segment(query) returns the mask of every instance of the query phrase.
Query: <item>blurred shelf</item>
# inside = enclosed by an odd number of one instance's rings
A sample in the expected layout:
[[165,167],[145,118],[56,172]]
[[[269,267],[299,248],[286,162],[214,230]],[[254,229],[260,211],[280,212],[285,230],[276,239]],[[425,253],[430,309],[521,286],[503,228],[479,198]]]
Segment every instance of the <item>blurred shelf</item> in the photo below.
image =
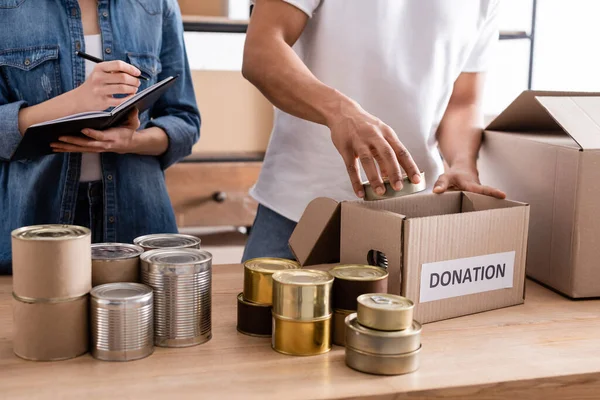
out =
[[530,40],[533,39],[531,35],[524,31],[500,31],[500,40],[515,40],[526,39]]
[[232,20],[226,17],[217,17],[199,16],[185,15],[181,18],[183,19],[184,30],[190,32],[205,32],[228,33],[246,33],[249,20]]
[[227,162],[263,162],[265,153],[263,152],[251,153],[194,153],[179,162],[184,163],[204,163]]

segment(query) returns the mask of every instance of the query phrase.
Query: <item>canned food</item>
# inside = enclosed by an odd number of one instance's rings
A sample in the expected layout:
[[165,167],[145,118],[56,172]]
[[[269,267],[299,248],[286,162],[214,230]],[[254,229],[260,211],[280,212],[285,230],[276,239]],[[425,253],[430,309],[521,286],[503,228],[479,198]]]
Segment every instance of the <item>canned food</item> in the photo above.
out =
[[276,272],[273,276],[273,313],[280,317],[297,320],[312,320],[326,317],[332,315],[330,299],[332,283],[334,278],[328,273],[323,271],[299,269],[301,270],[291,270]]
[[306,356],[322,354],[328,352],[331,348],[331,315],[310,321],[301,321],[284,318],[277,315],[273,314],[273,325],[272,346],[274,350],[282,354],[300,356]]
[[347,316],[355,312],[356,311],[334,309],[332,319],[332,340],[333,344],[340,346],[345,346],[345,341],[346,329],[345,320]]
[[254,303],[272,305],[272,289],[273,285],[272,274],[278,271],[292,269],[300,269],[299,263],[291,260],[276,258],[258,258],[249,260],[244,263],[244,288],[243,292],[245,300]]
[[380,355],[392,355],[408,353],[415,351],[421,346],[421,325],[415,321],[410,328],[400,331],[381,331],[368,328],[362,325],[358,322],[356,312],[347,316],[345,320],[346,332],[345,340],[347,345],[357,350]]
[[359,296],[357,300],[358,305],[357,309],[358,321],[363,326],[377,330],[392,331],[408,329],[412,325],[413,319],[414,303],[410,300],[404,297],[396,295],[384,293],[370,293]]
[[141,257],[142,282],[154,289],[154,325],[155,345],[165,347],[186,347],[200,344],[208,341],[212,337],[211,330],[211,285],[212,255],[205,251],[194,249],[159,249],[143,253]]
[[345,354],[346,364],[351,368],[361,372],[379,375],[397,375],[410,373],[416,371],[420,365],[420,357],[421,347],[414,352],[396,355],[378,355],[365,352],[346,346]]
[[332,268],[329,272],[335,278],[333,283],[332,294],[332,306],[334,309],[357,310],[357,297],[365,293],[387,292],[388,278],[388,273],[385,269],[378,267],[366,265],[343,265]]
[[13,293],[13,318],[14,324],[13,351],[19,357],[27,360],[40,361],[54,361],[70,359],[87,353],[89,344],[89,332],[88,313],[89,307],[87,294],[73,299],[55,300],[42,300],[32,301],[21,298]]
[[182,234],[151,234],[149,235],[141,236],[134,239],[134,244],[142,247],[146,251],[157,249],[181,249],[185,248],[194,249],[200,249],[201,240],[194,236]]
[[145,251],[142,247],[135,245],[119,243],[101,243],[92,245],[92,287],[104,284],[122,282],[140,282],[140,267],[139,256]]
[[94,287],[90,293],[91,297],[91,353],[93,357],[106,361],[130,361],[144,358],[152,354],[154,349],[153,318],[153,293],[150,287],[137,283],[111,283]]
[[14,293],[23,298],[34,299],[70,299],[87,294],[91,288],[91,257],[90,253],[91,239],[90,230],[84,227],[65,225],[40,225],[25,227],[12,231],[12,249],[13,287]]
[[244,299],[242,292],[237,297],[237,330],[241,333],[251,336],[262,337],[271,337],[272,331],[272,318],[271,313],[272,307],[269,305],[251,303]]
[[413,184],[408,177],[404,177],[403,182],[403,186],[401,190],[397,191],[393,188],[391,184],[387,178],[383,180],[385,191],[384,195],[378,195],[373,189],[370,183],[368,182],[363,183],[364,193],[365,191],[365,200],[370,201],[401,197],[412,194],[424,191],[426,187],[425,175],[422,171],[420,182],[417,184]]

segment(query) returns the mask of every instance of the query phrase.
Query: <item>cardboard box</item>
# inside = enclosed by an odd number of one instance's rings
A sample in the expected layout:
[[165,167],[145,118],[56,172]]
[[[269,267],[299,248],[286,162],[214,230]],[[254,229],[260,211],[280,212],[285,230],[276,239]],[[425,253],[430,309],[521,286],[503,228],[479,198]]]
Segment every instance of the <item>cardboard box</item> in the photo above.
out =
[[600,94],[561,92],[525,91],[506,110],[490,123],[484,134],[484,141],[479,160],[480,177],[484,183],[501,188],[511,198],[529,203],[531,207],[531,218],[527,267],[527,275],[573,298],[600,297],[600,203]]
[[228,17],[228,0],[178,0],[182,15],[189,15],[215,16]]
[[338,202],[320,197],[309,204],[290,239],[290,247],[303,266],[336,262],[347,263],[373,264],[370,255],[377,251],[385,254],[388,262],[388,292],[403,295],[415,302],[415,319],[423,323],[436,321],[523,303],[529,206],[523,203],[496,199],[467,192],[452,192],[441,195],[425,194],[372,202]]

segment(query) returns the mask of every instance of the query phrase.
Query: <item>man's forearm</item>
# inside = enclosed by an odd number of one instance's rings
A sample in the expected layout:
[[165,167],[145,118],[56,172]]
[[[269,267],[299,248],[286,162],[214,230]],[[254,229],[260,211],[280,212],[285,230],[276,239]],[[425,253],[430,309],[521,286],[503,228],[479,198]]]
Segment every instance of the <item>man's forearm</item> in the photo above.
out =
[[449,105],[449,106],[439,126],[437,134],[439,149],[446,163],[451,167],[458,165],[471,168],[476,168],[477,157],[481,143],[482,135],[482,129],[480,125],[480,113],[478,105],[473,104],[471,105]]

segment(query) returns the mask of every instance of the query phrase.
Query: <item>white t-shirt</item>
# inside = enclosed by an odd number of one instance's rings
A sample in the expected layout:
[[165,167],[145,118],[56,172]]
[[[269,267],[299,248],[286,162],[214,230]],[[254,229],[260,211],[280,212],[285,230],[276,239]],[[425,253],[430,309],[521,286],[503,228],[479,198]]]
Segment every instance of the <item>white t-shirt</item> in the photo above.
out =
[[[355,100],[367,111],[379,118],[393,129],[412,155],[419,168],[425,172],[430,190],[443,169],[434,134],[449,102],[455,80],[461,72],[477,72],[486,70],[493,44],[499,39],[496,21],[498,0],[284,0],[310,16],[306,27],[293,49],[318,79]],[[260,177],[251,194],[258,202],[292,220],[298,221],[308,203],[314,198],[324,196],[340,201],[356,199],[342,159],[333,144],[327,127],[300,119],[276,109],[273,130]]]
[[[99,154],[91,153],[82,153],[82,159],[80,177],[80,182],[89,182],[102,180],[102,172],[100,156]],[[95,35],[84,35],[85,45],[85,52],[90,55],[94,56],[98,58],[102,58],[102,39],[100,34]],[[96,65],[96,64],[85,59],[85,75],[86,80],[92,72]]]

